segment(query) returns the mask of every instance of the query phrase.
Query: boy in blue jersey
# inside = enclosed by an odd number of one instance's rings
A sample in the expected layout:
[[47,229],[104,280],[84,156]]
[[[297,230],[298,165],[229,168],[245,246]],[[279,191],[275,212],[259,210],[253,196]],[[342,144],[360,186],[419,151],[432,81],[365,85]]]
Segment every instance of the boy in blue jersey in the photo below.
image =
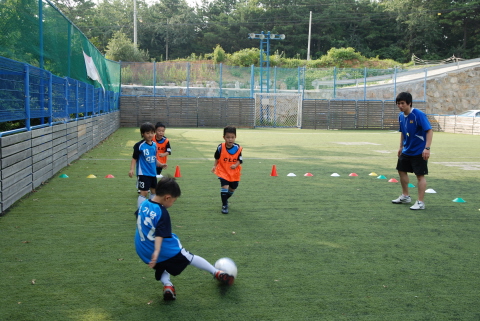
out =
[[155,127],[150,123],[143,123],[140,128],[141,135],[143,139],[135,144],[133,148],[134,150],[132,157],[129,174],[128,175],[132,178],[135,170],[136,170],[137,180],[137,189],[139,190],[139,194],[137,202],[137,207],[148,198],[148,192],[150,189],[151,198],[153,198],[155,194],[155,189],[157,182],[156,176],[157,160],[156,156],[157,150],[156,144],[153,140],[155,133]]
[[183,248],[177,235],[172,233],[170,216],[167,208],[171,207],[181,194],[180,187],[173,177],[162,177],[156,187],[156,194],[154,198],[143,202],[136,213],[137,217],[137,228],[135,236],[135,242],[136,252],[143,261],[155,270],[155,279],[164,283],[163,292],[164,300],[176,300],[176,294],[175,289],[170,280],[170,275],[179,275],[189,264],[210,273],[223,284],[232,285],[235,277],[217,269],[202,257],[194,255]]
[[391,202],[395,204],[410,203],[411,199],[408,192],[408,187],[409,181],[408,172],[412,172],[417,176],[418,199],[413,206],[410,207],[411,210],[421,210],[425,209],[424,196],[427,184],[425,176],[428,172],[427,162],[430,156],[430,151],[433,135],[433,131],[426,115],[421,111],[412,107],[412,95],[407,92],[401,92],[396,99],[396,104],[400,111],[399,116],[400,145],[398,152],[397,168],[399,175],[402,188],[402,194],[396,199]]

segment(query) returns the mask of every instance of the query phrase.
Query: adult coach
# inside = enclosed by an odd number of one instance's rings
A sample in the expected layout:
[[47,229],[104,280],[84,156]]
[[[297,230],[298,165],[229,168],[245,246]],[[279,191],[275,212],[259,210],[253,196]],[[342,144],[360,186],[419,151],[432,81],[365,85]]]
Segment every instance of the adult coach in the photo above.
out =
[[408,192],[408,187],[409,181],[408,172],[412,172],[417,176],[418,199],[413,206],[410,207],[411,210],[421,210],[425,209],[424,197],[427,184],[425,176],[428,172],[427,162],[430,156],[430,150],[433,134],[432,128],[425,113],[412,107],[412,95],[407,92],[402,92],[396,96],[396,104],[400,111],[398,118],[399,122],[399,130],[401,133],[398,154],[397,168],[399,175],[402,188],[402,194],[396,199],[391,202],[395,204],[411,203],[411,198]]

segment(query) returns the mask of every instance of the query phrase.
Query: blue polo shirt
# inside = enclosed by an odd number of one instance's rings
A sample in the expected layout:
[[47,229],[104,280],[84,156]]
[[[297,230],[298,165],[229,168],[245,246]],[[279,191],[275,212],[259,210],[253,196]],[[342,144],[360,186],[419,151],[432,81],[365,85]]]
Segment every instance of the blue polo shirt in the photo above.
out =
[[406,155],[412,156],[421,155],[423,151],[426,146],[426,132],[432,128],[425,113],[417,109],[413,108],[408,116],[405,116],[403,112],[400,112],[398,117],[399,123],[399,131],[402,132],[404,140],[403,145],[402,153]]

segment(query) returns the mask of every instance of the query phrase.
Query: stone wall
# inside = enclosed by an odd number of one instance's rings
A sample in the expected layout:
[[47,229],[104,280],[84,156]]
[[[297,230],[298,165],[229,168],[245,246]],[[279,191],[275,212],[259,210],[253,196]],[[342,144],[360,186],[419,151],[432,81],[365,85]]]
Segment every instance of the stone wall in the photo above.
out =
[[449,114],[457,114],[470,109],[480,109],[480,97],[478,94],[480,91],[480,67],[475,67],[469,69],[456,71],[441,75],[427,81],[427,106],[432,114],[448,115]]
[[[480,77],[480,67],[474,67],[466,69],[461,69],[437,75],[427,79],[426,94],[424,90],[424,79],[412,81],[400,82],[396,83],[396,94],[405,91],[410,92],[415,100],[423,101],[425,96],[427,104],[426,109],[427,114],[450,115],[460,114],[464,111],[471,109],[480,109]],[[385,85],[368,87],[366,96],[367,100],[394,100],[393,84]],[[364,88],[351,88],[339,89],[335,98],[342,99],[357,99],[353,97],[363,97]]]

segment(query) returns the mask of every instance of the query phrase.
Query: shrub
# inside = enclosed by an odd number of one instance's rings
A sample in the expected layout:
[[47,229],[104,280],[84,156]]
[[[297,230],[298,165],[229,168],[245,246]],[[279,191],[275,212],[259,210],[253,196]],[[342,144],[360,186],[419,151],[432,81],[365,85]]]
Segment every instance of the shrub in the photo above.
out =
[[225,62],[226,58],[226,54],[223,48],[218,44],[217,45],[215,49],[214,47],[213,59],[216,64]]
[[260,54],[260,49],[256,48],[247,48],[236,52],[229,56],[229,61],[231,65],[247,67],[253,65],[257,65],[258,67]]

